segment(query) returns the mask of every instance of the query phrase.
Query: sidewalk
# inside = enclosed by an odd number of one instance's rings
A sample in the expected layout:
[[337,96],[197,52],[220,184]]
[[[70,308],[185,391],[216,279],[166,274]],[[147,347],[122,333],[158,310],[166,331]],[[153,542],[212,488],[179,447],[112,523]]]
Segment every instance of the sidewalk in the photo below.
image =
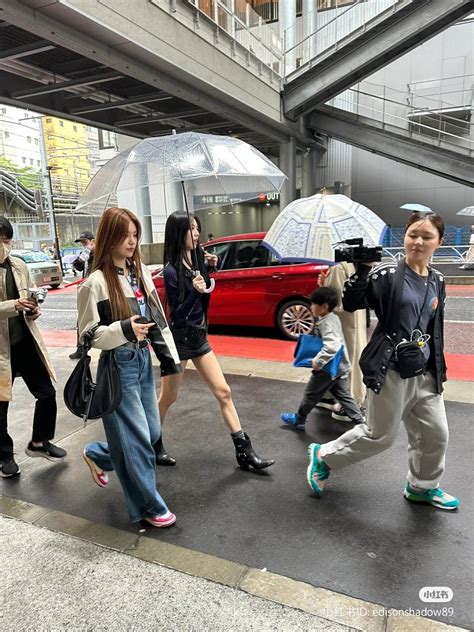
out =
[[[305,481],[305,451],[308,441],[329,439],[346,428],[323,413],[313,414],[305,437],[280,427],[277,411],[300,398],[308,372],[284,363],[228,356],[219,358],[232,387],[239,412],[260,453],[274,456],[277,464],[262,475],[241,472],[235,465],[231,443],[221,424],[215,402],[192,370],[186,376],[182,393],[165,426],[165,445],[178,461],[177,467],[158,470],[159,488],[179,518],[176,526],[169,530],[145,529],[141,532],[129,522],[116,477],[106,491],[94,486],[80,456],[84,442],[102,438],[101,422],[91,422],[84,431],[81,422],[68,413],[59,394],[58,443],[68,450],[67,462],[54,464],[26,457],[22,451],[28,439],[31,397],[18,379],[10,419],[22,474],[18,479],[3,480],[3,520],[2,531],[9,555],[4,563],[5,621],[7,630],[163,630],[307,630],[434,631],[472,627],[469,546],[472,518],[469,503],[471,473],[462,466],[470,457],[469,441],[474,395],[471,382],[449,382],[446,396],[452,436],[445,486],[461,496],[464,503],[458,514],[448,515],[426,507],[414,507],[400,497],[406,466],[406,439],[401,431],[396,447],[371,461],[371,467],[354,466],[349,476],[335,476],[325,499],[314,499]],[[442,605],[421,603],[417,594],[423,586],[447,586],[454,590],[453,613]],[[72,349],[59,345],[50,351],[59,376],[58,395],[74,364],[66,357]]]

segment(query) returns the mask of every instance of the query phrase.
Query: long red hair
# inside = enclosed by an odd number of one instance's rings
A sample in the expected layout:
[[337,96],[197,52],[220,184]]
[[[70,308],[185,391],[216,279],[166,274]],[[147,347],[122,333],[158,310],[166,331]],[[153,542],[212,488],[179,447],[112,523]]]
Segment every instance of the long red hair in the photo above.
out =
[[128,209],[113,207],[107,209],[102,216],[96,234],[93,264],[93,270],[102,270],[106,281],[111,305],[112,317],[115,321],[130,317],[132,313],[128,302],[123,291],[112,255],[112,250],[121,244],[127,238],[130,220],[136,225],[138,243],[131,259],[136,277],[139,284],[141,280],[141,259],[139,245],[141,237],[141,225],[136,215]]

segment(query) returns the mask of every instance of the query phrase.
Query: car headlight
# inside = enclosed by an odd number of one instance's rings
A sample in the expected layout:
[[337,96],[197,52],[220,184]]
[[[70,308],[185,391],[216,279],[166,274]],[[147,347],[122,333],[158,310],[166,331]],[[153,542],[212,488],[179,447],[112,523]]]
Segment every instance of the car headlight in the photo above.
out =
[[36,269],[32,268],[34,269],[30,269],[30,271],[32,274],[36,274],[41,273],[41,270],[40,269]]

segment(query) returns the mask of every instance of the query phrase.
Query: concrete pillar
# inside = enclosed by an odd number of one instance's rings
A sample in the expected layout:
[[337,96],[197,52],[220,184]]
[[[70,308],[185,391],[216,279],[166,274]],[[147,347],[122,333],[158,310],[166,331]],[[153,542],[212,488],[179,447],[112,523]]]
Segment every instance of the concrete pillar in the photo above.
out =
[[280,197],[280,210],[296,199],[296,141],[292,137],[289,141],[280,143],[280,168],[287,177],[288,178],[285,182],[281,190]]
[[296,65],[296,59],[297,55],[294,47],[296,43],[296,0],[285,0],[279,2],[279,17],[280,35],[282,40],[283,54],[285,57],[285,76],[295,69]]
[[304,57],[302,61],[304,63],[315,57],[317,53],[317,38],[314,34],[318,27],[318,21],[317,4],[312,0],[303,0],[302,4],[303,38],[305,39],[304,52]]
[[309,197],[313,195],[317,192],[316,174],[317,156],[319,152],[314,148],[303,153],[302,158],[302,180],[301,197]]

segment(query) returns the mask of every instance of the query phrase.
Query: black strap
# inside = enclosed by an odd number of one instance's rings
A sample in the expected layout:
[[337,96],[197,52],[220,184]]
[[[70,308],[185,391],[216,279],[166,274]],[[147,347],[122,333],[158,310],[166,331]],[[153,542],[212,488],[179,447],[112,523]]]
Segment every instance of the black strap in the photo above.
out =
[[426,290],[422,306],[421,307],[415,327],[414,328],[415,330],[418,329],[423,312],[423,311],[425,307],[428,296],[430,286],[431,276],[431,272],[429,269],[428,273],[426,285]]
[[85,332],[83,333],[82,338],[83,342],[82,345],[85,350],[86,354],[91,349],[92,343],[93,338],[96,330],[98,329],[99,325],[100,324],[97,324]]
[[[401,305],[399,310],[395,312],[393,308],[395,293],[397,291],[401,295],[403,291],[403,287],[405,272],[405,266],[406,264],[404,260],[400,260],[398,263],[391,288],[387,312],[389,321],[389,332],[398,332],[400,327],[400,317]],[[397,343],[386,330],[384,326],[380,323],[385,335],[392,344]]]

